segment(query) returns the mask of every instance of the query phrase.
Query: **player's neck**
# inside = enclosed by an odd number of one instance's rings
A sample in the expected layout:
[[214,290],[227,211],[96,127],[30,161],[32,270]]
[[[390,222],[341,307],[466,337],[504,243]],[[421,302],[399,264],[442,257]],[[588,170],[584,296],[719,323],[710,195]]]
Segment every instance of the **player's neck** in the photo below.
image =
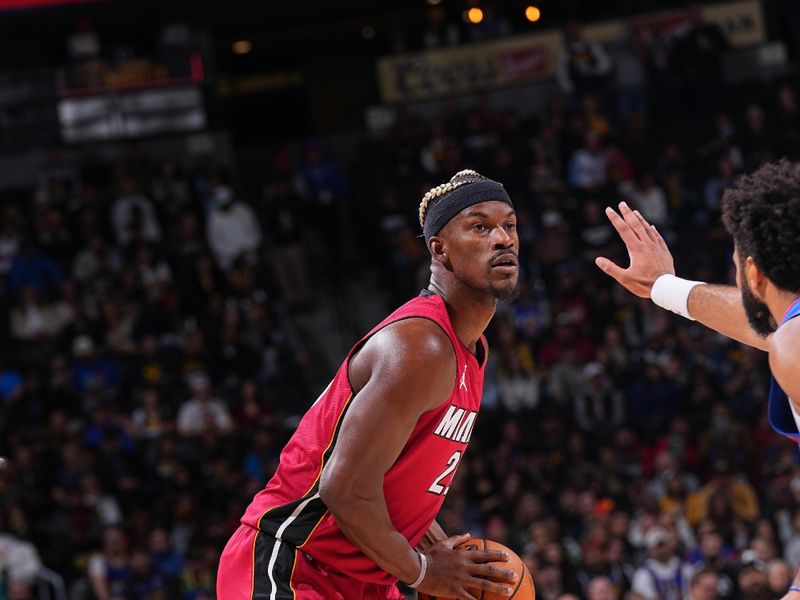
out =
[[497,301],[489,296],[482,298],[476,296],[475,291],[464,286],[454,281],[444,285],[433,278],[427,289],[442,297],[445,302],[452,325],[461,342],[472,352],[476,351],[478,341],[490,322],[495,312]]

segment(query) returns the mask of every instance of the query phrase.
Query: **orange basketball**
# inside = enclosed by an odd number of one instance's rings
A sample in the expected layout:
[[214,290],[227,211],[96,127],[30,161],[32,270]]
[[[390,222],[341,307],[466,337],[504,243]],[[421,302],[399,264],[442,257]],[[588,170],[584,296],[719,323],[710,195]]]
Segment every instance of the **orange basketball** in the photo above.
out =
[[[498,550],[505,551],[510,557],[509,561],[492,563],[502,568],[514,571],[519,576],[514,590],[510,596],[504,596],[494,593],[477,590],[469,590],[480,600],[535,600],[535,589],[531,574],[522,560],[516,553],[499,543],[489,540],[478,538],[469,540],[459,545],[456,549],[465,549],[472,550],[479,549]],[[418,593],[419,600],[449,600],[443,597],[435,597],[422,593]]]

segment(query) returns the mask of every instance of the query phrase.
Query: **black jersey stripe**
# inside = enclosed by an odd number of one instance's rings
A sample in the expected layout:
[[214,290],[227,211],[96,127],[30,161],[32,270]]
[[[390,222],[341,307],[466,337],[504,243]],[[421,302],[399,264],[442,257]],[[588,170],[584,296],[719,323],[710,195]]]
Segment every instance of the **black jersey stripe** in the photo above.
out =
[[291,584],[291,578],[293,574],[297,557],[295,549],[284,543],[260,531],[256,535],[254,547],[253,582],[253,588],[251,600],[295,600],[295,593]]

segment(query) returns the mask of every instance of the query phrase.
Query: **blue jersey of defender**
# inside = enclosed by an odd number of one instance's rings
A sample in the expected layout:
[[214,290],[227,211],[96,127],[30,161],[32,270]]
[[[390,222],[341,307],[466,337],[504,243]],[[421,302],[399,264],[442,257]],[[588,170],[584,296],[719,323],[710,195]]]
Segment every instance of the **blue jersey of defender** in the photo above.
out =
[[[798,428],[800,425],[795,419],[789,399],[787,395],[777,382],[773,376],[772,379],[769,399],[768,412],[769,421],[774,430],[779,433],[800,444],[800,432]],[[800,299],[793,303],[778,326],[780,327],[793,318],[800,316]]]

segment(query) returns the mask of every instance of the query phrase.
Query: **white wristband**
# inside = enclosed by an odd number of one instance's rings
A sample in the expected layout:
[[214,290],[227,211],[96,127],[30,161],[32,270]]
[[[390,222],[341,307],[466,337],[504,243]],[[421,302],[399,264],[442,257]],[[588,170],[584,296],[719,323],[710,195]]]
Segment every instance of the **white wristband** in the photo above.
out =
[[427,570],[428,560],[426,555],[422,553],[418,553],[420,560],[420,571],[419,575],[416,580],[408,585],[411,588],[417,588],[423,581],[426,575]]
[[663,274],[657,278],[652,287],[651,292],[651,298],[654,303],[659,306],[691,320],[696,320],[690,316],[688,309],[688,300],[691,290],[698,285],[705,285],[705,282],[686,280],[670,274]]

